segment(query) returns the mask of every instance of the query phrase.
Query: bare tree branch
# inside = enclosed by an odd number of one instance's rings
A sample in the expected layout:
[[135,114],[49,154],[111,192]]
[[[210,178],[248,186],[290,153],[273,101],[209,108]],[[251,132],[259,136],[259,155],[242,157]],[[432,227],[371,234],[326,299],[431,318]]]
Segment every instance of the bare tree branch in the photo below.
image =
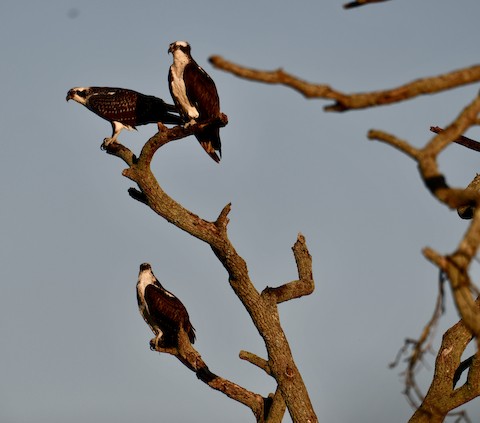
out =
[[431,139],[423,149],[419,150],[414,148],[410,144],[382,131],[374,130],[370,130],[368,134],[369,139],[382,141],[400,150],[418,162],[420,174],[426,186],[437,199],[452,208],[458,208],[462,206],[475,206],[480,199],[478,193],[473,190],[455,189],[449,187],[444,176],[440,173],[437,163],[437,157],[449,144],[458,139],[467,129],[476,124],[478,116],[480,112],[480,96],[477,96],[471,103],[465,107],[452,124]]
[[[478,359],[475,359],[475,368],[471,367],[469,373],[467,380],[464,385],[456,389],[454,387],[454,380],[457,370],[461,364],[461,359],[462,355],[473,336],[471,332],[462,319],[445,333],[436,359],[435,370],[435,376],[429,389],[422,403],[409,421],[411,423],[439,423],[444,421],[446,415],[451,411],[463,404],[470,401],[480,395],[480,375]],[[475,306],[479,311],[479,302],[477,299]]]
[[[461,206],[457,208],[457,212],[462,219],[472,219],[474,215],[475,209],[475,205],[464,205],[466,206]],[[476,174],[474,178],[469,184],[466,189],[466,190],[470,190],[476,192],[476,193],[480,193],[480,174]]]
[[480,339],[480,312],[475,302],[472,297],[472,291],[473,285],[470,280],[467,269],[473,259],[478,247],[479,240],[475,239],[480,235],[480,214],[476,212],[477,216],[472,219],[472,223],[468,229],[466,234],[459,247],[454,253],[448,256],[442,256],[430,248],[424,248],[424,255],[428,259],[443,271],[448,277],[456,306],[465,324],[476,337]]
[[[369,138],[384,141],[403,151],[418,162],[420,174],[426,186],[438,200],[453,208],[458,208],[462,206],[477,206],[480,199],[479,193],[471,189],[453,189],[448,186],[444,177],[438,169],[437,157],[448,145],[461,136],[463,132],[476,123],[480,110],[480,99],[478,95],[471,103],[465,107],[452,124],[438,134],[421,150],[413,150],[406,142],[397,140],[394,136],[386,136],[378,131],[369,131]],[[438,266],[448,276],[454,297],[456,305],[462,318],[476,336],[480,336],[480,314],[474,306],[474,301],[471,294],[471,284],[468,274],[468,267],[475,255],[480,245],[480,213],[475,211],[474,218],[456,252],[446,257],[442,257],[430,249],[424,249],[424,255]]]
[[[424,249],[424,256],[435,264],[448,279],[456,307],[462,320],[445,334],[435,365],[435,374],[430,388],[422,402],[410,420],[411,423],[427,422],[431,423],[442,422],[447,414],[459,406],[480,395],[480,388],[477,371],[470,368],[469,375],[477,384],[474,389],[469,383],[454,391],[455,378],[461,362],[461,355],[473,336],[480,340],[480,309],[472,294],[476,290],[469,277],[468,270],[471,263],[474,259],[480,245],[480,213],[477,206],[480,200],[478,189],[455,189],[449,187],[444,176],[439,172],[437,160],[440,153],[453,142],[460,140],[465,141],[462,134],[472,126],[477,124],[480,111],[480,99],[478,95],[457,117],[445,130],[440,130],[427,144],[423,149],[416,149],[407,142],[380,131],[369,131],[369,138],[382,141],[402,151],[417,162],[420,175],[426,186],[437,199],[451,208],[468,207],[472,210],[472,220],[456,251],[449,255],[442,256],[429,247]],[[408,386],[412,388],[418,398],[423,396],[415,382],[413,367],[422,355],[421,344],[426,339],[423,335],[413,352],[406,376]],[[417,407],[415,399],[408,394],[409,403]],[[435,320],[431,320],[423,334],[427,336],[431,323]],[[469,418],[463,413],[458,413],[466,422]]]
[[[456,139],[452,141],[456,143],[478,152],[480,152],[480,142],[464,136],[463,135]],[[430,131],[437,133],[443,132],[445,130],[437,126],[432,126],[431,128],[430,126]]]
[[403,346],[399,351],[394,361],[388,366],[391,368],[397,367],[402,356],[406,354],[408,349],[411,348],[411,351],[407,359],[407,367],[404,373],[405,387],[405,394],[410,405],[416,410],[424,398],[424,394],[421,390],[416,379],[416,375],[421,364],[424,360],[426,353],[431,350],[431,346],[435,331],[441,316],[444,310],[444,291],[443,286],[446,280],[443,276],[443,272],[440,273],[437,298],[432,316],[423,329],[422,333],[418,339],[406,339]]
[[283,419],[286,409],[286,405],[281,392],[278,386],[275,393],[276,394],[268,396],[271,398],[271,403],[268,415],[265,423],[280,423]]
[[299,279],[285,284],[277,288],[266,287],[262,293],[262,296],[271,295],[275,296],[276,303],[279,303],[311,294],[314,290],[314,283],[312,271],[312,259],[308,251],[303,235],[299,234],[296,242],[292,248],[297,266]]
[[[286,409],[286,405],[280,390],[278,386],[274,395],[270,394],[269,397],[271,401],[269,410],[267,418],[265,423],[274,423],[281,422],[285,413]],[[269,375],[271,375],[271,370],[268,361],[252,353],[245,351],[241,351],[239,355],[240,358],[247,361],[265,371]]]
[[270,365],[269,367],[268,361],[260,357],[253,353],[242,350],[239,354],[239,358],[243,360],[247,361],[263,370],[269,375],[271,375]]
[[358,1],[353,1],[345,4],[342,6],[346,9],[349,9],[358,7],[374,3],[376,3],[388,1],[389,0],[356,0]]
[[[227,229],[230,204],[224,207],[215,222],[206,221],[185,208],[165,193],[151,171],[150,164],[154,154],[162,146],[174,140],[178,140],[194,132],[197,128],[193,125],[187,128],[176,127],[172,128],[159,127],[160,131],[146,143],[137,159],[129,149],[123,146],[113,144],[107,147],[107,153],[120,157],[128,166],[122,174],[137,183],[139,189],[129,189],[130,195],[148,206],[161,217],[193,236],[209,244],[213,251],[228,273],[230,285],[250,315],[254,324],[264,341],[268,355],[268,364],[272,377],[276,380],[279,392],[294,422],[307,422],[314,423],[318,421],[302,378],[296,366],[286,337],[280,323],[277,306],[277,295],[263,295],[256,290],[250,279],[245,261],[238,254],[228,238]],[[311,259],[303,235],[299,237],[293,248],[300,279],[294,284],[296,293],[292,298],[312,292],[314,287],[311,268]],[[249,406],[258,419],[260,396],[247,391],[214,375],[203,364],[199,367],[205,369],[203,380],[211,386],[240,401]],[[197,373],[198,363],[203,363],[198,353],[184,345],[184,352],[161,350],[175,355],[188,367]],[[282,402],[278,398],[273,402],[277,411],[282,409]],[[224,116],[215,124],[226,124],[228,119]],[[269,418],[267,409],[264,417],[273,423],[273,417]],[[281,293],[280,298],[284,302],[287,296]],[[291,292],[291,288],[285,290]]]
[[341,112],[354,109],[360,109],[391,104],[414,98],[421,95],[432,94],[480,81],[480,64],[436,76],[418,79],[395,88],[364,93],[347,94],[336,90],[325,84],[315,84],[304,81],[280,69],[272,71],[263,71],[245,67],[229,61],[219,56],[212,56],[209,60],[213,66],[244,79],[271,84],[279,84],[292,88],[309,99],[316,98],[336,101],[335,103],[324,107],[325,111]]
[[182,330],[180,330],[178,341],[178,347],[172,348],[164,348],[159,346],[155,346],[155,338],[151,340],[150,344],[151,348],[163,353],[167,353],[173,355],[188,368],[196,373],[197,377],[212,388],[221,392],[228,396],[228,397],[245,405],[251,409],[258,421],[263,421],[265,398],[246,389],[226,379],[216,375],[210,371],[198,352],[194,349],[190,342],[187,334]]

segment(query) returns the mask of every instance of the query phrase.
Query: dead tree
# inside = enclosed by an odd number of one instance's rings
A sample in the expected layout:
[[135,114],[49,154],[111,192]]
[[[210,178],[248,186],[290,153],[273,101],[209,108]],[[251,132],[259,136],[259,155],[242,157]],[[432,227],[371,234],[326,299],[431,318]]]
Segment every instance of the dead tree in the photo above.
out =
[[246,309],[265,344],[267,357],[263,358],[246,351],[240,352],[240,358],[253,364],[275,379],[277,386],[276,392],[264,397],[211,372],[199,353],[193,348],[184,332],[180,330],[178,347],[172,348],[156,347],[157,351],[174,355],[182,363],[195,373],[199,379],[214,389],[243,404],[251,409],[257,422],[281,422],[287,409],[294,422],[314,423],[318,421],[311,403],[308,392],[293,358],[288,341],[280,323],[277,304],[313,293],[314,283],[312,272],[312,261],[304,238],[300,233],[292,248],[298,271],[298,279],[276,287],[267,287],[259,293],[250,279],[246,262],[236,251],[228,237],[227,229],[230,204],[225,206],[215,221],[207,221],[186,209],[172,198],[163,190],[152,172],[150,165],[155,153],[165,144],[189,136],[202,127],[213,124],[223,126],[227,125],[227,117],[223,114],[219,120],[190,126],[186,128],[178,126],[170,129],[159,123],[159,132],[147,141],[137,158],[129,148],[115,142],[105,148],[107,152],[122,159],[129,166],[123,171],[123,175],[136,183],[137,187],[128,189],[130,196],[148,206],[157,214],[172,224],[209,245],[215,255],[227,271],[229,284]]
[[[480,395],[480,359],[479,355],[480,325],[480,313],[478,292],[469,275],[469,267],[476,257],[480,244],[480,178],[478,174],[467,188],[450,188],[445,175],[439,170],[438,157],[454,142],[479,151],[480,144],[462,135],[471,127],[480,124],[480,96],[476,95],[472,100],[445,129],[431,127],[436,134],[421,148],[417,148],[407,141],[380,130],[369,130],[368,139],[385,143],[402,152],[417,163],[420,178],[429,192],[444,206],[457,210],[461,217],[471,219],[470,225],[454,251],[448,254],[441,254],[431,248],[424,248],[423,255],[438,268],[442,279],[447,280],[461,320],[444,334],[442,343],[437,355],[432,383],[426,395],[420,391],[415,381],[416,366],[423,358],[427,347],[431,345],[432,328],[437,324],[440,317],[442,300],[437,301],[435,312],[418,340],[408,339],[400,352],[405,352],[411,346],[405,380],[407,397],[416,411],[409,422],[442,422],[450,412]],[[282,85],[293,89],[308,99],[322,99],[334,102],[324,107],[325,112],[339,112],[374,107],[409,100],[421,95],[432,94],[480,81],[480,64],[435,76],[416,80],[388,90],[347,94],[326,84],[316,84],[305,81],[281,69],[273,70],[259,70],[234,63],[219,56],[212,56],[209,61],[217,68],[249,81]],[[473,339],[476,343],[476,353],[466,361],[461,361],[462,354]],[[455,386],[463,370],[468,372],[466,382],[460,386]],[[379,0],[366,0],[352,3],[351,7],[377,2]],[[467,415],[460,413],[460,417],[469,422]],[[432,124],[426,123],[426,129]]]

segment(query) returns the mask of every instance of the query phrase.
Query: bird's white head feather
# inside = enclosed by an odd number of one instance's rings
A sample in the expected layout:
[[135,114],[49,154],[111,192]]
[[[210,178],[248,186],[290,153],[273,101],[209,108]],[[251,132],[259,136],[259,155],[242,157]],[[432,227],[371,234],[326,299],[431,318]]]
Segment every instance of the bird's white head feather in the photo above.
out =
[[144,289],[148,284],[153,284],[156,280],[156,279],[152,271],[151,266],[147,263],[143,263],[140,267],[139,275],[138,278],[138,282],[140,286],[140,287]]
[[67,97],[66,99],[67,101],[71,99],[83,105],[85,105],[90,91],[90,87],[74,87],[68,91]]

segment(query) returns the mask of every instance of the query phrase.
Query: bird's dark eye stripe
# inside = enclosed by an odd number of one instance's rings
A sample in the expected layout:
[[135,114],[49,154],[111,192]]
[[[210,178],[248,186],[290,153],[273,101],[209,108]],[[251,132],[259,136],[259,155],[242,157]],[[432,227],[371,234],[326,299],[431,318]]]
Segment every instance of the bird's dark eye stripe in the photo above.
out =
[[77,94],[81,97],[86,98],[86,94],[87,95],[86,91],[78,91]]

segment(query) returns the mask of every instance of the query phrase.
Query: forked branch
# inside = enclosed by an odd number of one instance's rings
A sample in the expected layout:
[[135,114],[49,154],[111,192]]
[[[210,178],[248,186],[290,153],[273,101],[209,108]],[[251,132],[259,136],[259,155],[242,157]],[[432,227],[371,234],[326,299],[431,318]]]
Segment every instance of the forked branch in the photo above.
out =
[[[458,407],[472,400],[480,395],[480,367],[476,355],[469,369],[466,382],[461,387],[455,387],[457,370],[461,365],[461,356],[472,339],[473,335],[463,320],[461,320],[447,331],[443,337],[441,346],[437,355],[435,366],[435,376],[429,389],[420,406],[409,421],[409,423],[439,423],[443,422],[447,414]],[[477,300],[476,304],[477,310],[479,305]],[[461,416],[466,419],[465,415]]]
[[422,178],[426,186],[437,199],[451,208],[458,208],[462,206],[476,206],[480,198],[477,192],[473,190],[456,189],[448,186],[446,179],[440,171],[438,167],[437,159],[439,154],[450,144],[461,137],[464,132],[477,123],[478,116],[480,112],[480,96],[477,96],[470,104],[466,106],[453,122],[446,128],[434,136],[423,149],[416,149],[407,142],[399,139],[393,135],[377,130],[370,130],[368,134],[368,138],[373,140],[382,141],[403,152],[416,161]]
[[472,221],[463,239],[454,253],[448,256],[441,256],[431,249],[425,249],[424,253],[428,259],[437,265],[448,277],[457,308],[463,320],[473,333],[480,338],[480,314],[472,297],[472,285],[468,275],[468,269],[480,245],[480,213],[478,209],[480,198],[478,191],[471,189],[456,189],[449,187],[444,176],[439,171],[437,159],[439,154],[450,144],[461,137],[466,130],[477,123],[480,110],[480,96],[477,96],[471,103],[465,107],[455,120],[446,128],[434,136],[422,150],[415,149],[406,142],[398,139],[391,135],[385,134],[380,131],[369,131],[369,138],[383,141],[404,152],[418,162],[420,174],[426,186],[437,199],[451,208],[457,208],[467,206],[475,210]]
[[312,259],[308,251],[303,235],[299,234],[297,240],[292,248],[296,263],[299,277],[299,279],[275,288],[268,287],[262,292],[262,296],[274,296],[277,304],[279,303],[311,294],[314,290],[314,283],[312,271]]
[[[228,216],[231,206],[225,206],[215,222],[206,221],[182,206],[163,191],[150,168],[151,160],[160,147],[174,140],[178,140],[192,133],[198,128],[194,125],[188,128],[175,127],[170,129],[159,125],[159,132],[146,143],[138,158],[125,146],[116,144],[107,147],[107,153],[120,157],[128,166],[122,174],[135,182],[139,187],[129,189],[130,196],[148,206],[161,217],[193,236],[207,243],[211,248],[228,273],[230,286],[245,307],[265,344],[268,356],[268,368],[278,387],[275,394],[267,401],[261,396],[248,391],[211,373],[191,345],[181,345],[178,350],[160,350],[174,355],[184,364],[196,373],[205,383],[250,407],[258,421],[280,422],[286,406],[294,422],[305,422],[316,423],[317,419],[306,388],[294,361],[286,336],[280,324],[277,307],[277,303],[311,293],[314,288],[311,259],[304,237],[299,235],[293,250],[300,279],[278,288],[267,290],[260,294],[256,289],[250,279],[245,261],[236,251],[227,235]],[[227,124],[227,118],[223,115],[218,124]]]
[[176,357],[179,361],[196,374],[198,378],[212,388],[221,392],[230,398],[243,404],[250,408],[256,417],[258,422],[264,421],[264,416],[267,410],[270,406],[270,399],[254,393],[234,383],[211,372],[201,356],[190,343],[188,336],[183,330],[180,330],[178,340],[178,347],[169,348],[165,348],[155,345],[155,337],[150,343],[151,348],[159,352],[171,354]]

